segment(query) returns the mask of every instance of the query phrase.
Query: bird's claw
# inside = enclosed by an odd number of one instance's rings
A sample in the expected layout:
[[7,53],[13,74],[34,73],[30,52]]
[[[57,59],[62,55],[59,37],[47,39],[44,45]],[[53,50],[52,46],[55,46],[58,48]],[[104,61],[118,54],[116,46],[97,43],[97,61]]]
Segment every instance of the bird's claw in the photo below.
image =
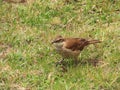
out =
[[61,61],[56,62],[55,66],[56,64],[56,68],[57,66],[62,64],[63,60],[59,60]]

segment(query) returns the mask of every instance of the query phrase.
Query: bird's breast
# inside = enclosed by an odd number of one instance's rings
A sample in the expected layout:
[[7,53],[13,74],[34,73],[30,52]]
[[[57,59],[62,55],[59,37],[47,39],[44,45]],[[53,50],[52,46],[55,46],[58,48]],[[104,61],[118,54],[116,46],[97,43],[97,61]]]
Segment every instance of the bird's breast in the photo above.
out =
[[58,43],[54,43],[54,46],[56,50],[62,50],[62,48],[64,44],[65,43],[62,42]]
[[54,43],[54,46],[57,52],[63,56],[65,58],[71,58],[78,57],[79,53],[80,55],[80,50],[76,50],[74,51],[71,49],[69,49],[65,47],[66,43],[62,42],[60,43]]

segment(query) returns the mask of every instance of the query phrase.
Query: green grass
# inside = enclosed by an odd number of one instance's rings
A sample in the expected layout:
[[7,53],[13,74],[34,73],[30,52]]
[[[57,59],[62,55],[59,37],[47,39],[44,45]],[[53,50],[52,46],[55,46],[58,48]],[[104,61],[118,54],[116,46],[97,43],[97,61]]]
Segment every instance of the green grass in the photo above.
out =
[[[120,4],[119,0],[78,0],[78,3],[72,0],[68,3],[65,2],[65,0],[49,0],[36,0],[36,1],[23,4],[15,4],[3,2],[0,0],[0,90],[11,90],[15,89],[15,90],[19,89],[21,90],[25,89],[36,90],[119,90],[120,86],[120,15],[119,10]],[[55,63],[61,58],[53,49],[53,47],[50,42],[58,35],[61,35],[67,37],[77,37],[98,39],[102,41],[102,43],[97,45],[97,49],[92,45],[86,48],[79,56],[80,62],[78,66],[74,66],[71,61],[66,63],[67,72],[62,72],[61,67],[55,67]],[[91,62],[95,60],[99,60],[98,66],[95,67]]]

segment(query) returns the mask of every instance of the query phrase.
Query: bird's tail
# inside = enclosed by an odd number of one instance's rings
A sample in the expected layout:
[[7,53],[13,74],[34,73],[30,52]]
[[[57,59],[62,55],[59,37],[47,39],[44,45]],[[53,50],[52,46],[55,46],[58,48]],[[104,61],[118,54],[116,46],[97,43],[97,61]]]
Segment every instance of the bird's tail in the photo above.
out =
[[91,44],[100,43],[102,42],[98,40],[91,40],[87,42],[89,43],[87,44]]

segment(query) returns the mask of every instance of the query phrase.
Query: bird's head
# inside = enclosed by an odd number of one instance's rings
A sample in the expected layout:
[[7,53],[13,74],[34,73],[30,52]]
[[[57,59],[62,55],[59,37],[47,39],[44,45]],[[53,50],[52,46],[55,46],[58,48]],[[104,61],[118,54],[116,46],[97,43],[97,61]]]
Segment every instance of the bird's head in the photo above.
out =
[[60,35],[58,36],[51,42],[52,44],[56,43],[60,43],[64,41],[64,38]]
[[65,39],[61,36],[57,36],[51,43],[57,48],[55,49],[59,49],[62,48],[62,47],[64,44]]

